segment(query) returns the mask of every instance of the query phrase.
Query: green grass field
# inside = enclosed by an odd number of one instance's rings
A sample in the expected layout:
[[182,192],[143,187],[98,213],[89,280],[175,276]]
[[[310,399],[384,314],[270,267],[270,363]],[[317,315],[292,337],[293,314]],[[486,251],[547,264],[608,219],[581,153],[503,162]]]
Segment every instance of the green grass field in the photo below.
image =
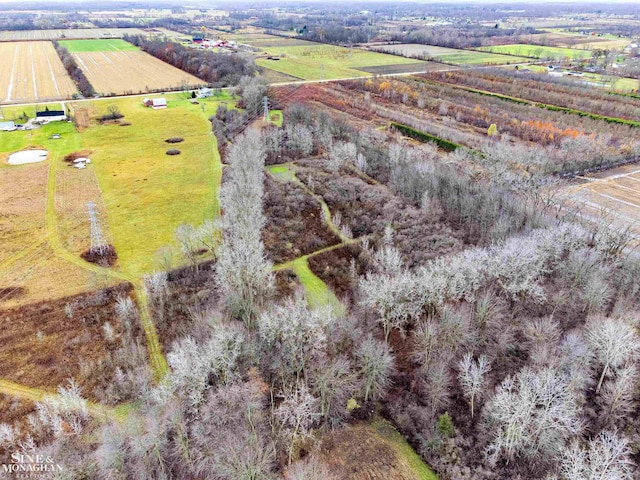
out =
[[530,59],[522,57],[483,52],[471,51],[462,51],[459,53],[440,55],[434,58],[434,60],[459,65],[499,65],[521,63],[526,63],[530,61]]
[[581,59],[586,59],[591,57],[591,52],[587,50],[582,50],[567,48],[520,44],[513,44],[511,45],[502,45],[486,47],[482,47],[478,49],[479,51],[537,58],[547,58],[557,60],[568,58],[572,60]]
[[302,79],[308,80],[331,79],[370,76],[370,74],[356,69],[362,67],[368,67],[405,64],[415,64],[418,71],[424,62],[392,55],[355,49],[351,49],[335,46],[314,44],[314,46],[264,47],[265,51],[271,56],[281,58],[277,60],[271,60],[264,58],[257,58],[256,63],[260,66]]
[[[179,259],[180,255],[174,236],[176,228],[185,222],[198,226],[205,220],[219,214],[218,192],[222,169],[208,117],[214,114],[219,101],[231,102],[229,95],[200,101],[200,105],[193,105],[181,95],[167,95],[168,109],[155,110],[144,107],[139,98],[126,98],[95,103],[96,114],[104,114],[111,105],[117,106],[131,126],[105,125],[92,126],[81,133],[82,149],[91,150],[92,166],[95,170],[107,210],[107,221],[119,259],[120,268],[126,273],[137,275],[158,269],[158,252],[166,246],[172,247],[173,259]],[[165,143],[166,138],[181,136],[185,142],[173,145]],[[167,156],[166,149],[180,148],[181,155]]]
[[94,52],[121,51],[136,50],[139,48],[121,39],[98,39],[96,40],[65,40],[58,42],[71,53]]

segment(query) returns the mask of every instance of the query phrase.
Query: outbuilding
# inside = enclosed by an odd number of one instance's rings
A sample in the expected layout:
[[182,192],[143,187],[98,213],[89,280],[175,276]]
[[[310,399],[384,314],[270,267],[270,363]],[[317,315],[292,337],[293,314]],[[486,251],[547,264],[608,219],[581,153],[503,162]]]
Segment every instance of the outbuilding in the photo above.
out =
[[35,122],[40,123],[47,123],[55,121],[66,121],[67,117],[64,110],[51,110],[47,109],[43,111],[36,112],[36,117]]
[[143,104],[148,107],[152,107],[154,109],[159,109],[166,108],[167,106],[167,102],[165,98],[161,97],[162,98],[156,98],[152,99],[146,98],[143,99]]

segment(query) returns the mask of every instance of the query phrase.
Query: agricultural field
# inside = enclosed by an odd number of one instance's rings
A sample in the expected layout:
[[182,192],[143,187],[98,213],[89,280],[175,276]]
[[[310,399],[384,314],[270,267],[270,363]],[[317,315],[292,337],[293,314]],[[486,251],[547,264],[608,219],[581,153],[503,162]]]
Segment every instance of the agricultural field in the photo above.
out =
[[485,52],[497,53],[543,59],[560,60],[568,59],[575,60],[587,59],[591,57],[591,52],[587,50],[582,50],[571,48],[565,48],[523,44],[514,44],[512,45],[501,45],[485,47],[480,47],[478,50]]
[[119,38],[125,35],[148,35],[144,30],[136,28],[96,28],[90,29],[62,29],[34,30],[0,31],[0,42],[9,41],[57,40],[62,39],[89,39],[112,38]]
[[399,65],[415,65],[417,71],[422,71],[425,62],[380,53],[334,46],[313,44],[313,46],[267,47],[262,48],[273,59],[263,58],[256,58],[256,64],[300,79],[311,80],[363,77],[369,75],[363,68],[378,67],[389,67],[391,71]]
[[494,53],[490,53],[441,47],[429,45],[411,44],[396,44],[392,45],[382,45],[371,47],[380,51],[400,55],[411,58],[416,58],[431,59],[437,61],[459,65],[498,65],[529,62],[529,59],[522,57],[521,58]]
[[612,226],[621,230],[629,229],[632,237],[632,245],[637,248],[640,244],[640,167],[637,163],[604,172],[585,175],[576,180],[577,184],[568,186],[559,191],[559,198],[564,200],[564,208],[568,211],[577,211],[580,216],[590,221],[597,221],[601,218],[605,218]]
[[12,42],[0,43],[0,63],[3,67],[0,71],[0,102],[6,103],[13,102],[23,102],[59,98],[68,98],[78,91],[68,75],[51,42],[37,41],[35,42]]
[[[213,218],[218,209],[216,195],[220,172],[216,148],[207,118],[214,113],[218,102],[232,103],[228,96],[202,100],[200,105],[194,105],[180,95],[168,95],[169,108],[157,111],[144,107],[138,97],[104,102],[68,103],[70,109],[80,108],[88,110],[92,118],[104,114],[109,106],[117,107],[131,126],[93,124],[79,133],[71,123],[52,123],[36,130],[0,133],[0,177],[3,200],[0,211],[3,248],[0,252],[0,289],[24,288],[20,295],[14,294],[6,305],[63,297],[84,291],[92,285],[99,285],[102,280],[70,263],[58,260],[46,238],[52,238],[51,228],[55,228],[55,247],[64,249],[77,257],[89,248],[89,221],[85,203],[91,201],[97,205],[105,238],[115,246],[118,257],[116,268],[126,275],[140,276],[157,268],[159,250],[165,247],[178,264],[182,256],[174,238],[175,229],[183,222],[198,225],[208,218]],[[7,154],[31,147],[39,147],[50,151],[46,162],[17,166],[6,165]],[[84,170],[71,169],[61,159],[72,152],[82,152],[92,158],[92,166]],[[164,140],[176,136],[183,137],[180,156],[170,157],[164,154],[168,147]],[[33,115],[33,107],[4,108],[3,113],[7,120],[25,113]],[[11,185],[23,185],[21,197],[14,195]],[[52,133],[61,134],[61,140],[51,139]],[[211,172],[203,182],[201,172]],[[26,260],[40,258],[31,266]]]
[[631,41],[629,38],[611,38],[587,35],[583,35],[567,32],[551,32],[549,33],[534,34],[523,37],[525,43],[540,44],[548,46],[577,49],[592,50],[597,49],[620,50],[624,49]]
[[79,65],[96,91],[103,94],[120,94],[143,93],[165,89],[178,89],[185,86],[192,87],[203,85],[203,81],[141,51],[136,47],[122,40],[73,40],[61,42],[73,55]]
[[[175,230],[181,223],[200,224],[206,219],[215,217],[217,210],[217,183],[221,172],[216,147],[207,118],[212,115],[220,102],[232,103],[229,96],[200,100],[200,105],[193,105],[181,94],[167,95],[168,108],[158,111],[143,106],[139,98],[121,99],[96,103],[91,108],[90,113],[92,117],[104,114],[110,106],[117,107],[131,126],[109,125],[96,125],[82,132],[82,147],[93,152],[95,173],[102,193],[106,210],[106,218],[119,259],[119,265],[124,272],[134,275],[151,272],[158,267],[159,250],[165,247],[173,248],[172,256],[179,260],[180,254],[174,239]],[[165,140],[172,137],[181,137],[185,139],[178,146],[182,154],[173,157],[165,155],[168,145]],[[72,108],[86,108],[84,104],[72,104]]]

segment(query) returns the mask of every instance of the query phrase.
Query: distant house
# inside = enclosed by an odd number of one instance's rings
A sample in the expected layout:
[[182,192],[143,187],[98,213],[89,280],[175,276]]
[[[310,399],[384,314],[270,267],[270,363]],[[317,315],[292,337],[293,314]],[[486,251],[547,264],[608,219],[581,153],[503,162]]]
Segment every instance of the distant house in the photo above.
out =
[[144,98],[143,100],[143,104],[148,107],[150,107],[154,109],[159,109],[166,108],[167,106],[167,102],[165,98],[153,98],[155,99]]
[[6,121],[4,122],[0,122],[0,131],[10,132],[16,130],[17,128],[14,121]]
[[48,110],[36,112],[36,116],[35,123],[47,123],[57,121],[66,121],[67,117],[64,110]]
[[204,40],[204,35],[202,34],[194,34],[192,37],[192,42],[195,44],[202,44]]
[[205,98],[212,97],[213,95],[213,90],[209,88],[203,87],[199,89],[198,88],[197,97],[200,98]]

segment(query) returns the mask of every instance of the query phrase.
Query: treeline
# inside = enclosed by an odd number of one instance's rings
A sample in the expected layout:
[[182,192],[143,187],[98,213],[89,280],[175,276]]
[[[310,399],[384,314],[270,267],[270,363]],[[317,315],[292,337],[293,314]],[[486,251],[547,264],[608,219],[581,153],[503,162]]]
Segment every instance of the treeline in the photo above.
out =
[[70,77],[71,77],[81,94],[85,97],[91,97],[96,93],[93,87],[82,70],[78,66],[75,60],[66,48],[61,45],[57,41],[53,41],[53,45]]
[[402,32],[391,35],[391,40],[395,42],[404,43],[432,45],[451,48],[458,48],[462,49],[501,44],[517,43],[519,35],[525,35],[537,33],[536,29],[529,27],[514,29],[494,28],[475,25],[473,26],[442,26],[425,29],[417,29],[406,32]]
[[192,48],[188,48],[179,44],[165,40],[151,39],[141,36],[125,36],[124,39],[155,57],[203,80],[215,87],[223,87],[237,85],[242,76],[253,76],[257,70],[253,59],[247,56],[223,54]]

